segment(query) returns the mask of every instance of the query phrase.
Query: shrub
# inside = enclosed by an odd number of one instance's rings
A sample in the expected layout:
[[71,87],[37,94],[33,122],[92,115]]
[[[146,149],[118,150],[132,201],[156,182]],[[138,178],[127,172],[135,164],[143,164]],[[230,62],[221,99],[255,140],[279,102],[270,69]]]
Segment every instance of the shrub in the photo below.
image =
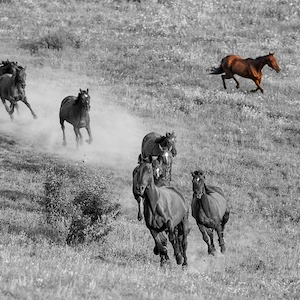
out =
[[[44,183],[45,196],[40,202],[44,209],[47,224],[51,227],[52,231],[58,232],[61,240],[66,240],[68,244],[74,244],[98,240],[104,236],[112,229],[113,221],[120,211],[120,204],[109,201],[107,196],[105,184],[106,184],[105,179],[98,176],[94,176],[91,171],[83,168],[76,170],[71,167],[52,167],[47,170],[46,179]],[[102,179],[104,182],[98,182]]]
[[50,32],[46,35],[37,39],[30,41],[21,44],[21,48],[29,50],[31,53],[35,53],[39,52],[40,49],[48,49],[60,51],[61,50],[68,46],[72,48],[76,48],[77,49],[81,47],[81,40],[77,36],[72,33],[69,32],[64,29],[59,29],[59,30],[52,32]]
[[74,208],[74,213],[72,217],[72,221],[67,239],[68,244],[73,243],[95,240],[98,240],[107,234],[111,229],[113,219],[119,214],[120,208],[120,204],[116,203],[112,203],[106,199],[105,193],[105,189],[101,188],[100,189],[94,186],[89,186],[90,190],[86,190],[80,191],[73,201]]

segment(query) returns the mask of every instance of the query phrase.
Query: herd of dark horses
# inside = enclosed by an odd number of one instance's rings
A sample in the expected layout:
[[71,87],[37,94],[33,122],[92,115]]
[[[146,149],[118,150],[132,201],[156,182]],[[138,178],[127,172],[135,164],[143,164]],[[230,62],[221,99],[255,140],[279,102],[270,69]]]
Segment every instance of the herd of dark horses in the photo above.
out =
[[[162,265],[169,260],[166,233],[173,247],[177,263],[187,266],[187,237],[189,230],[188,220],[189,216],[189,205],[177,188],[171,186],[172,176],[172,160],[177,154],[174,131],[163,136],[152,131],[143,138],[137,167],[133,170],[133,194],[138,203],[138,220],[142,220],[141,203],[143,203],[143,213],[146,225],[155,241],[154,253],[160,256]],[[221,252],[225,253],[225,244],[223,234],[225,225],[229,218],[229,208],[223,192],[219,187],[206,185],[204,171],[196,170],[192,174],[193,198],[191,204],[191,212],[208,247],[208,253],[213,255],[216,251],[213,238],[213,230],[217,232]],[[254,59],[244,59],[236,55],[230,55],[222,59],[220,67],[210,69],[210,74],[221,74],[224,87],[226,89],[225,79],[233,78],[239,89],[239,83],[234,75],[236,74],[253,80],[257,87],[254,91],[264,92],[261,86],[262,68],[266,65],[279,72],[280,68],[272,52],[268,54]],[[18,101],[22,101],[30,110],[34,118],[38,118],[29,105],[25,94],[26,78],[26,69],[16,63],[7,60],[0,63],[0,96],[4,106],[13,121],[13,115],[15,108],[18,112]],[[83,143],[80,128],[86,128],[89,138],[86,142],[91,143],[93,139],[91,133],[89,112],[90,108],[90,101],[89,90],[80,90],[78,96],[68,96],[62,100],[59,112],[60,123],[63,134],[63,146],[66,146],[66,142],[64,120],[73,125],[76,138],[76,147]],[[6,101],[11,102],[9,107]]]
[[[26,66],[25,68],[12,61],[7,60],[1,62],[0,69],[0,97],[6,110],[10,116],[11,120],[14,119],[13,115],[15,108],[18,112],[18,101],[22,101],[30,110],[35,120],[37,117],[27,100],[25,92],[26,82]],[[59,112],[59,118],[63,134],[63,146],[66,146],[66,142],[64,120],[73,125],[76,139],[76,146],[78,147],[82,142],[82,136],[80,132],[80,128],[86,128],[89,138],[86,142],[91,143],[93,139],[91,134],[89,110],[90,110],[90,101],[89,90],[80,90],[78,96],[68,96],[62,100]],[[10,106],[7,105],[6,101],[10,102]]]
[[[175,136],[174,131],[163,136],[155,132],[151,132],[144,137],[142,141],[141,152],[138,159],[138,163],[133,172],[133,194],[138,203],[138,220],[142,220],[141,203],[143,203],[143,212],[145,223],[151,234],[155,242],[154,253],[160,256],[160,262],[162,266],[169,260],[166,234],[173,247],[177,264],[181,264],[184,268],[187,264],[187,238],[189,231],[189,217],[190,205],[177,188],[171,186],[172,159],[177,155]],[[214,255],[216,250],[214,245],[213,230],[217,232],[221,252],[225,253],[225,245],[223,233],[226,224],[229,218],[229,208],[223,192],[219,187],[211,186],[206,185],[204,172],[200,169],[192,173],[193,197],[191,204],[192,215],[195,219],[204,239],[208,247],[208,253]]]
[[[141,153],[138,160],[138,164],[133,171],[133,194],[138,203],[138,220],[142,220],[141,205],[143,202],[145,223],[155,241],[154,254],[160,255],[161,265],[169,260],[166,234],[173,247],[177,264],[187,265],[187,237],[189,230],[188,222],[189,214],[189,205],[177,188],[171,186],[172,159],[177,155],[174,132],[168,133],[164,136],[151,132],[144,137],[142,141]],[[208,247],[208,253],[214,255],[215,249],[213,231],[217,232],[221,253],[225,253],[224,228],[229,218],[230,210],[223,191],[219,187],[206,185],[204,170],[197,170],[192,173],[193,198],[191,204],[191,214],[195,219],[202,236]],[[245,59],[236,55],[230,55],[222,59],[220,67],[210,69],[210,74],[221,74],[224,88],[226,89],[225,79],[233,78],[239,89],[239,83],[234,75],[236,74],[253,80],[257,87],[253,92],[259,91],[264,92],[261,86],[262,74],[262,68],[266,65],[279,72],[280,68],[272,52],[268,54],[254,59]]]

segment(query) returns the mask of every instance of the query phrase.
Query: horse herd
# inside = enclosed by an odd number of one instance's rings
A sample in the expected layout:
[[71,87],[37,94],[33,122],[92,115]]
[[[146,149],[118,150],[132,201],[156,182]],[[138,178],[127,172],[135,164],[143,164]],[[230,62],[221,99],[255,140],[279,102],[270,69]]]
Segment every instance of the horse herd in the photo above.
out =
[[[138,203],[138,220],[142,220],[141,203],[143,203],[143,211],[145,223],[151,234],[155,242],[154,253],[160,256],[161,265],[163,265],[169,260],[166,234],[173,247],[177,264],[182,264],[183,267],[187,265],[187,237],[189,230],[189,205],[187,201],[178,190],[170,185],[171,180],[172,160],[177,154],[174,131],[163,136],[155,132],[151,132],[144,137],[142,141],[141,152],[138,159],[138,164],[133,171],[133,194]],[[192,216],[194,217],[205,241],[208,247],[208,253],[214,255],[216,250],[214,245],[213,230],[217,232],[221,252],[225,253],[225,244],[223,234],[225,226],[229,218],[229,208],[223,192],[219,187],[211,186],[206,185],[204,172],[202,170],[192,171],[193,199],[191,205]]]
[[[133,194],[138,203],[138,219],[142,220],[141,202],[144,208],[143,212],[146,224],[155,242],[154,253],[160,256],[162,266],[168,259],[166,232],[173,247],[177,264],[187,265],[186,251],[187,247],[189,205],[182,195],[176,188],[171,186],[172,174],[172,162],[177,153],[174,133],[166,133],[166,137],[151,131],[143,139],[137,167],[133,170]],[[216,250],[213,239],[213,230],[217,232],[221,252],[225,253],[225,244],[223,234],[225,225],[229,218],[229,209],[223,191],[218,187],[206,185],[204,171],[197,170],[192,173],[193,197],[191,204],[191,212],[196,221],[203,238],[208,247],[208,253],[213,255]],[[279,73],[280,69],[273,53],[253,59],[244,59],[236,55],[230,55],[222,59],[220,67],[210,69],[210,74],[221,74],[224,88],[226,89],[225,79],[233,78],[239,89],[239,83],[234,75],[236,74],[253,80],[257,87],[253,92],[258,91],[264,92],[261,86],[262,69],[266,64]],[[26,77],[26,69],[16,63],[7,60],[0,63],[0,97],[12,121],[15,108],[18,112],[18,101],[22,101],[30,110],[34,118],[38,118],[29,104],[25,95]],[[86,127],[89,137],[86,142],[91,143],[93,139],[91,133],[89,112],[90,108],[90,101],[89,90],[80,90],[78,96],[68,96],[62,100],[59,112],[60,123],[63,134],[63,146],[66,146],[66,142],[64,120],[73,125],[76,138],[76,147],[83,143],[80,128]],[[5,102],[10,101],[10,108]]]
[[[0,97],[6,110],[10,116],[12,121],[14,119],[13,115],[15,108],[18,112],[18,101],[22,101],[30,110],[35,120],[37,117],[27,100],[25,92],[26,82],[26,66],[25,68],[12,61],[7,60],[1,62],[0,69]],[[59,118],[63,134],[63,146],[66,146],[66,142],[64,121],[66,121],[73,125],[76,138],[76,145],[82,144],[82,136],[79,129],[85,127],[90,138],[85,142],[91,143],[93,139],[91,133],[89,112],[90,108],[90,101],[89,90],[80,90],[78,96],[68,96],[62,100],[59,113]],[[10,108],[7,104],[6,101],[10,102]]]

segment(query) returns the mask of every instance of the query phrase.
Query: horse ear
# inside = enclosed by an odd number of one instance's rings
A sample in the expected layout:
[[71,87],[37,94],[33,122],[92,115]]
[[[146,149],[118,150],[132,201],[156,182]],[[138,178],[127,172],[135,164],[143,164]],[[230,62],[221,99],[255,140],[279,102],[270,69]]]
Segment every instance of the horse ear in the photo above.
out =
[[89,89],[87,87],[87,95],[89,93]]
[[142,156],[143,155],[139,154],[138,159],[138,160],[139,165],[142,161]]
[[195,172],[192,172],[191,170],[191,174],[194,179],[195,176]]

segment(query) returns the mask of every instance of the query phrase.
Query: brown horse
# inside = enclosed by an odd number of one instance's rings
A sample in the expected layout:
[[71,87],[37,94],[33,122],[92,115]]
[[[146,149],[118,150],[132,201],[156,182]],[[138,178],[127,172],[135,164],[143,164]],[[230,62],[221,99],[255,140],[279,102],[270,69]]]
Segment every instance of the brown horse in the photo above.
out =
[[273,53],[253,59],[250,58],[244,59],[242,57],[235,55],[229,55],[222,59],[221,64],[218,68],[212,68],[210,74],[219,74],[226,73],[222,75],[223,85],[226,90],[225,79],[233,78],[237,84],[235,88],[239,88],[239,83],[233,74],[236,74],[246,78],[252,79],[258,87],[251,92],[255,92],[259,90],[263,93],[264,91],[260,84],[262,79],[262,69],[266,64],[273,69],[278,73],[281,70],[274,56],[274,51]]
[[222,253],[225,253],[225,244],[223,234],[225,226],[229,218],[230,211],[225,198],[222,190],[218,187],[210,186],[206,186],[205,181],[205,176],[203,170],[199,170],[192,173],[193,179],[192,181],[193,185],[193,197],[191,205],[192,211],[192,216],[194,217],[201,232],[204,240],[208,246],[208,253],[214,255],[216,250],[214,245],[213,236],[213,230],[216,230],[218,235],[220,248]]
[[144,199],[144,216],[147,227],[150,231],[155,243],[154,253],[157,254],[159,253],[161,258],[161,266],[168,260],[167,248],[161,237],[161,233],[168,230],[169,240],[172,244],[177,263],[183,266],[187,266],[186,248],[187,250],[188,219],[189,209],[187,201],[183,197],[175,188],[166,186],[158,187],[154,184],[152,158],[151,157],[141,160],[136,173],[136,183],[135,190],[136,194]]
[[158,156],[160,154],[160,150],[159,145],[163,147],[167,146],[170,150],[172,146],[172,150],[171,151],[174,158],[177,154],[177,152],[175,143],[176,143],[174,131],[171,133],[166,133],[166,136],[163,136],[157,133],[153,132],[147,134],[142,140],[141,153],[144,158],[148,157],[150,155],[154,156]]
[[61,105],[59,114],[60,122],[63,133],[63,146],[67,146],[66,145],[65,129],[64,120],[73,125],[74,130],[76,138],[76,148],[82,143],[82,136],[79,129],[85,127],[88,133],[89,139],[85,141],[90,144],[93,140],[91,132],[89,111],[90,109],[90,97],[88,93],[89,92],[88,88],[86,91],[80,89],[78,96],[69,96],[63,99]]
[[[15,74],[4,74],[0,76],[0,97],[4,105],[12,120],[13,118],[13,114],[15,107],[18,111],[18,106],[17,102],[22,101],[30,110],[35,120],[37,117],[27,100],[25,93],[25,88],[26,84],[25,82],[26,78],[26,74],[25,69],[19,66],[15,70]],[[10,109],[6,103],[6,100],[10,102]]]
[[160,153],[158,157],[152,161],[152,162],[154,177],[155,184],[158,186],[170,186],[170,181],[172,180],[171,176],[172,166],[172,155],[171,150],[173,149],[168,149],[168,147],[163,147],[159,145]]

